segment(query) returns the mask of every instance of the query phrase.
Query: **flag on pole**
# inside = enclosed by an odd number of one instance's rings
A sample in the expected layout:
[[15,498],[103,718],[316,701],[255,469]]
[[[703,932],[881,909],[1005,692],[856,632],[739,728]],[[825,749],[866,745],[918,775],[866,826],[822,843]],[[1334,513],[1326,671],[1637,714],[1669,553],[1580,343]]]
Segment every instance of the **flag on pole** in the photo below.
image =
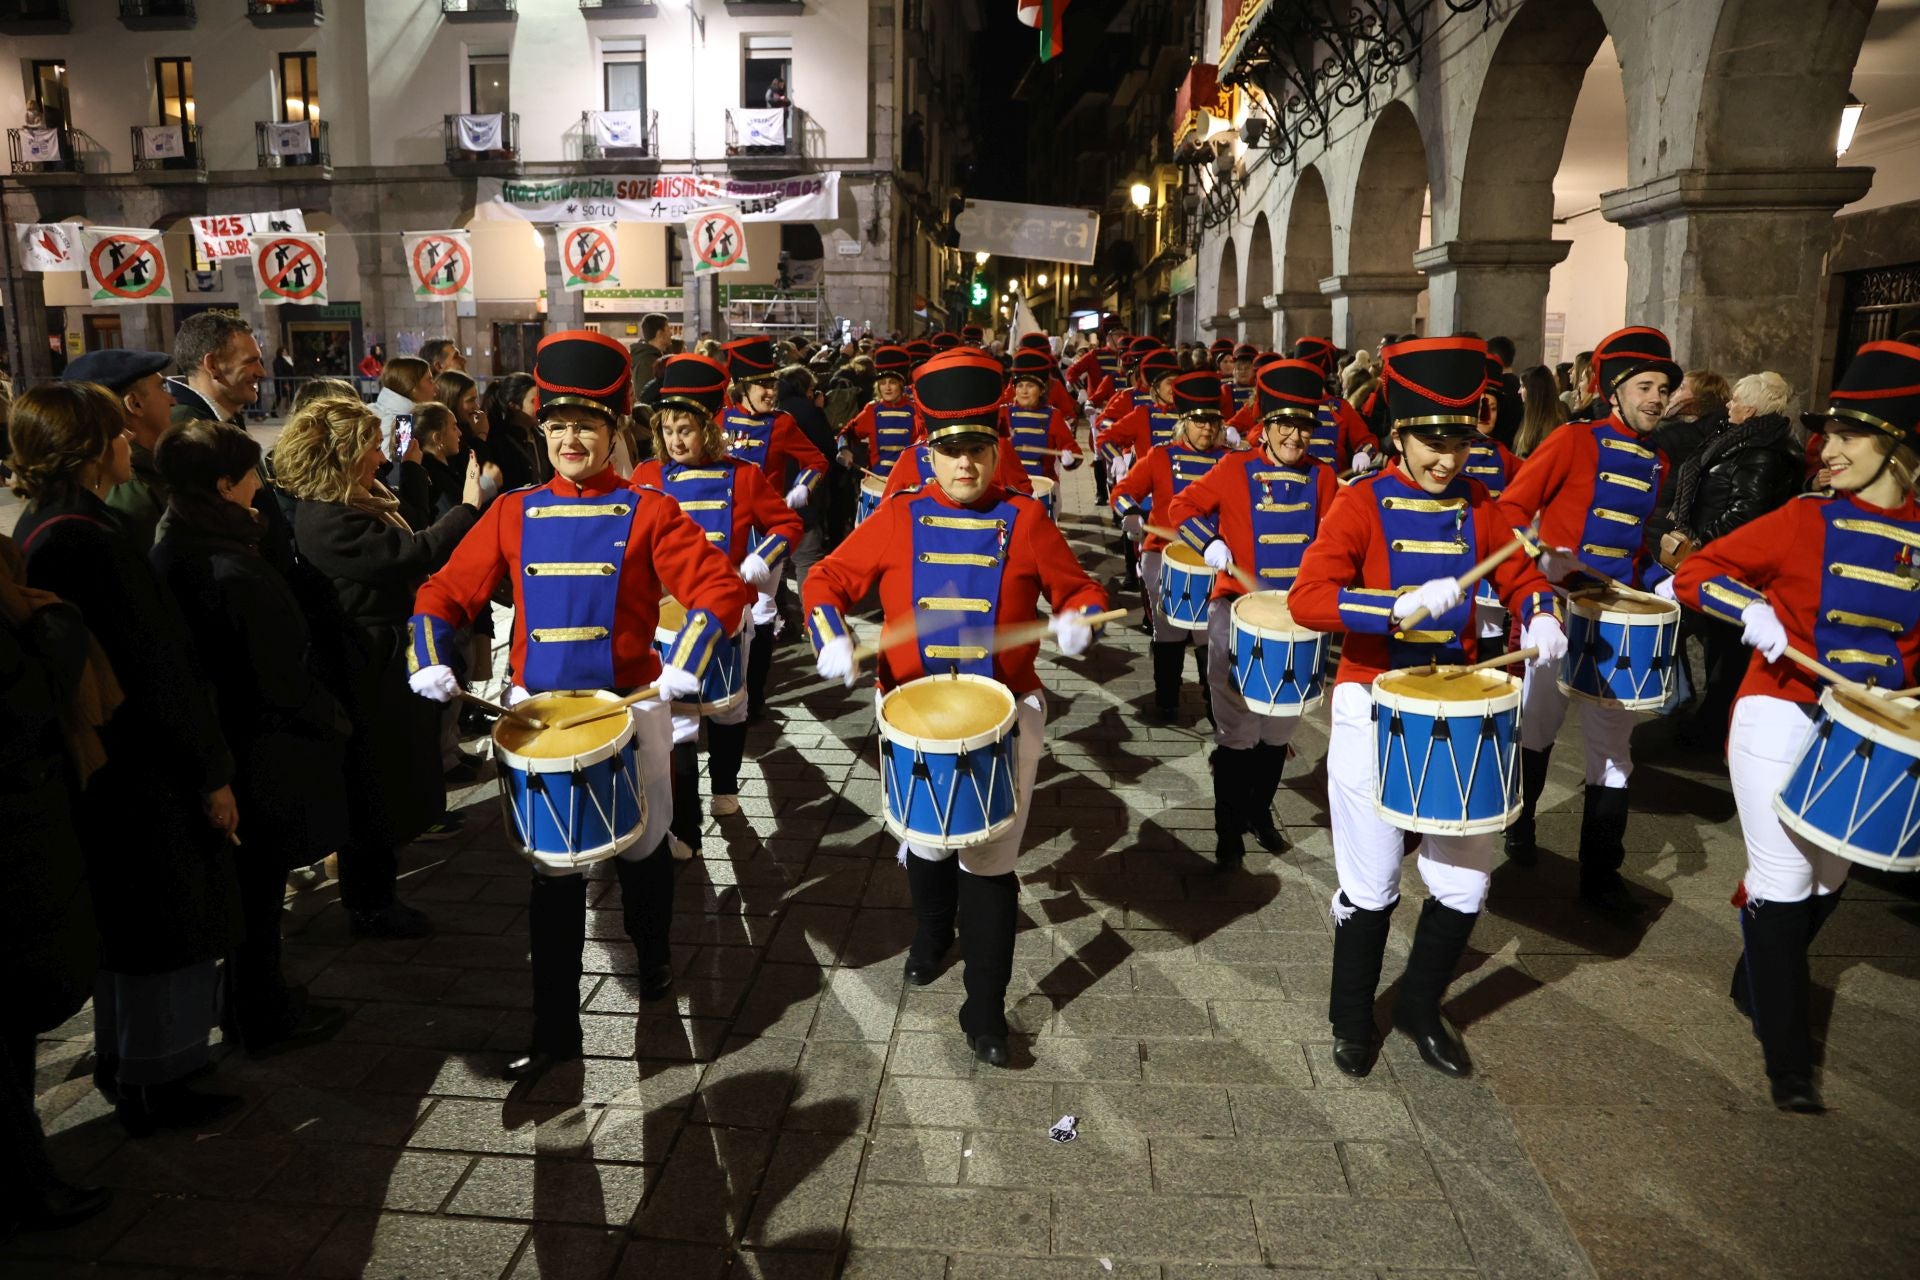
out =
[[1044,332],[1027,305],[1023,294],[1016,294],[1013,303],[1010,332],[1009,351],[1017,349],[1022,338],[1029,334]]
[[1039,29],[1039,60],[1045,63],[1063,52],[1063,15],[1071,0],[1016,0],[1018,20],[1024,24]]

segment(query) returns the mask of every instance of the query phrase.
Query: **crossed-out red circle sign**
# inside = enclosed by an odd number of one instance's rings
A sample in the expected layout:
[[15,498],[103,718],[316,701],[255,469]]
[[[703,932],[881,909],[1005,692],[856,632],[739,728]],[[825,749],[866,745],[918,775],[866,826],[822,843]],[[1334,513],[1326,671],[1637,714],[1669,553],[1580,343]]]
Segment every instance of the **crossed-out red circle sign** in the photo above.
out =
[[418,285],[429,294],[449,296],[462,292],[471,280],[472,258],[466,246],[451,237],[431,236],[418,241],[413,251],[411,265]]
[[[112,235],[100,240],[91,251],[89,261],[92,274],[106,292],[125,299],[140,299],[153,295],[165,282],[164,260],[155,244],[138,236]],[[133,276],[132,285],[122,282],[130,272]]]
[[694,248],[697,257],[709,267],[717,269],[727,267],[738,261],[746,253],[746,241],[742,224],[736,216],[726,210],[716,210],[700,216],[694,228]]
[[[325,287],[325,274],[322,262],[314,247],[302,239],[282,238],[267,242],[255,253],[255,273],[267,290],[293,301],[300,301],[313,296]],[[287,249],[284,261],[275,265],[276,250]],[[290,275],[296,281],[291,287],[285,283]]]
[[563,259],[569,276],[588,284],[596,284],[606,280],[614,273],[615,253],[613,242],[604,230],[597,227],[580,227],[569,232],[564,236]]

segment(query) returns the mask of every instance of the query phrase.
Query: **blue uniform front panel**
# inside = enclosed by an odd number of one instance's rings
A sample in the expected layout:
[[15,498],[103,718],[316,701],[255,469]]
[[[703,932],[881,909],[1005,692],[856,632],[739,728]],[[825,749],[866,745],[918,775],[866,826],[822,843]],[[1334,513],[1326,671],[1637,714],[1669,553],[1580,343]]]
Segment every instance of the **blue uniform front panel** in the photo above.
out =
[[883,476],[887,475],[902,453],[912,446],[915,429],[915,414],[911,405],[903,404],[897,407],[889,407],[875,403],[873,420],[876,456],[870,469]]
[[1463,474],[1482,483],[1489,491],[1490,496],[1497,498],[1502,494],[1507,483],[1507,472],[1503,461],[1495,445],[1482,437],[1470,443],[1466,465],[1462,468]]
[[1005,500],[982,512],[946,506],[930,495],[920,494],[909,497],[912,535],[912,584],[918,623],[917,643],[924,672],[993,676],[993,660],[983,637],[961,638],[957,633],[963,630],[988,632],[996,625],[1008,541],[1018,514],[1011,502]]
[[1031,410],[1012,408],[1008,413],[1011,439],[1017,456],[1029,475],[1044,475],[1051,459],[1048,455],[1052,409]]
[[1319,514],[1316,510],[1317,488],[1313,471],[1305,467],[1287,467],[1264,460],[1245,469],[1254,537],[1254,563],[1251,569],[1263,588],[1285,590],[1293,586],[1301,559],[1317,528]]
[[1920,524],[1900,522],[1863,511],[1851,502],[1835,501],[1824,504],[1825,567],[1813,634],[1820,659],[1844,676],[1860,682],[1898,688],[1911,684],[1902,666],[1897,642],[1920,626],[1920,576],[1913,563],[1920,541]]
[[611,689],[614,681],[612,634],[615,625],[620,576],[639,503],[654,491],[645,490],[592,497],[566,497],[545,488],[529,492],[524,500],[521,539],[521,607],[515,624],[525,628],[525,671],[518,673],[523,686],[531,691]]
[[663,490],[706,531],[707,539],[732,560],[734,549],[731,544],[737,466],[730,462],[695,467],[679,463],[667,463],[662,466]]
[[[1457,476],[1439,496],[1411,492],[1404,486],[1384,481],[1370,486],[1386,541],[1390,579],[1398,587],[1413,587],[1437,578],[1458,578],[1474,565],[1477,533],[1468,498],[1468,481]],[[1400,668],[1429,662],[1456,663],[1464,659],[1464,640],[1473,612],[1471,595],[1445,614],[1425,619],[1413,633],[1393,633],[1389,640],[1391,667]]]
[[1315,424],[1307,447],[1309,455],[1319,462],[1337,469],[1342,461],[1339,457],[1339,422],[1334,413],[1334,401],[1323,401],[1315,408]]
[[1598,450],[1598,468],[1594,483],[1592,503],[1576,552],[1587,565],[1608,576],[1627,582],[1635,581],[1634,562],[1659,493],[1657,454],[1631,433],[1608,422],[1595,427],[1593,434]]

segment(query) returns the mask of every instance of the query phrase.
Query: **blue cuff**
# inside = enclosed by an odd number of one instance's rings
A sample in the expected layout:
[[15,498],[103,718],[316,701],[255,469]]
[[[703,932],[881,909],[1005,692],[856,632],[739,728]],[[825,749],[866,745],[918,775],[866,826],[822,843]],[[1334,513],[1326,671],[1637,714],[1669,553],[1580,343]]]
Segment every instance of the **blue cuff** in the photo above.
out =
[[417,614],[409,621],[409,674],[430,666],[450,666],[459,653],[454,636],[455,628],[445,620],[430,614]]
[[822,472],[812,468],[804,468],[797,473],[794,479],[794,485],[805,485],[810,492],[815,488],[822,477]]
[[1354,633],[1389,634],[1395,630],[1392,612],[1397,593],[1390,590],[1358,588],[1343,588],[1338,592],[1337,607],[1345,629]]
[[808,635],[816,654],[834,639],[850,638],[843,615],[837,607],[823,604],[810,611],[807,620]]
[[1124,519],[1128,515],[1144,515],[1147,509],[1141,502],[1127,495],[1117,494],[1113,497],[1112,504],[1113,508],[1117,515]]
[[1531,594],[1520,601],[1518,612],[1519,620],[1523,628],[1532,621],[1533,617],[1544,615],[1552,617],[1564,627],[1565,621],[1560,599],[1555,593],[1550,590]]
[[782,560],[789,553],[791,545],[790,540],[782,534],[767,534],[752,549],[752,554],[758,555],[771,568],[778,568]]
[[1735,625],[1744,624],[1742,614],[1745,608],[1755,603],[1765,603],[1765,597],[1753,588],[1730,576],[1723,575],[1707,579],[1701,583],[1698,594],[1701,611]]
[[709,611],[702,609],[688,611],[685,622],[666,652],[665,662],[699,677],[703,675],[717,643],[726,633],[718,618]]
[[1204,554],[1208,545],[1219,537],[1216,524],[1204,517],[1195,516],[1182,523],[1177,530],[1181,541],[1197,553]]

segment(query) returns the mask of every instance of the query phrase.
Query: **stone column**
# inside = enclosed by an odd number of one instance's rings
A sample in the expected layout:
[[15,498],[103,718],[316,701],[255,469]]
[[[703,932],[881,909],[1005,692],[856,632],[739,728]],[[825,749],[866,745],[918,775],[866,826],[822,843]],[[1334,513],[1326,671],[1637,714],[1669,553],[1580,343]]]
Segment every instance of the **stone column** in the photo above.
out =
[[1427,286],[1424,275],[1391,273],[1349,274],[1326,277],[1319,283],[1322,294],[1332,299],[1329,337],[1336,345],[1348,349],[1374,346],[1382,334],[1412,332],[1418,294]]
[[1272,332],[1273,350],[1285,352],[1303,336],[1328,336],[1332,328],[1332,313],[1326,297],[1320,293],[1284,292],[1265,296],[1262,301],[1271,314],[1280,317]]
[[[54,336],[48,328],[43,276],[39,273],[20,270],[16,245],[10,269],[0,283],[4,288],[4,318],[8,362],[16,392],[52,376],[50,338]],[[10,224],[3,229],[8,236],[14,232]]]
[[1544,316],[1552,268],[1566,258],[1573,244],[1569,241],[1524,239],[1520,240],[1452,240],[1416,251],[1412,262],[1430,280],[1428,334],[1443,335],[1470,329],[1488,338],[1500,333],[1512,338],[1516,348],[1516,370],[1540,363],[1544,341]]
[[1228,314],[1239,327],[1241,340],[1265,349],[1273,339],[1269,307],[1263,301],[1250,301],[1230,310]]
[[[560,253],[548,249],[545,253],[546,277],[546,333],[552,333],[579,329],[583,326],[584,300],[582,293],[566,291],[564,287],[566,277]],[[558,232],[552,226],[540,230],[544,250]]]
[[1628,323],[1652,325],[1667,332],[1682,367],[1711,366],[1733,379],[1768,369],[1779,373],[1792,384],[1804,408],[1820,362],[1813,343],[1821,330],[1820,305],[1836,210],[1866,194],[1872,181],[1871,167],[1799,170],[1679,171],[1631,188],[1602,194],[1603,216],[1627,228],[1629,274]]
[[1199,330],[1220,337],[1238,338],[1238,325],[1231,312],[1200,318],[1198,324]]

